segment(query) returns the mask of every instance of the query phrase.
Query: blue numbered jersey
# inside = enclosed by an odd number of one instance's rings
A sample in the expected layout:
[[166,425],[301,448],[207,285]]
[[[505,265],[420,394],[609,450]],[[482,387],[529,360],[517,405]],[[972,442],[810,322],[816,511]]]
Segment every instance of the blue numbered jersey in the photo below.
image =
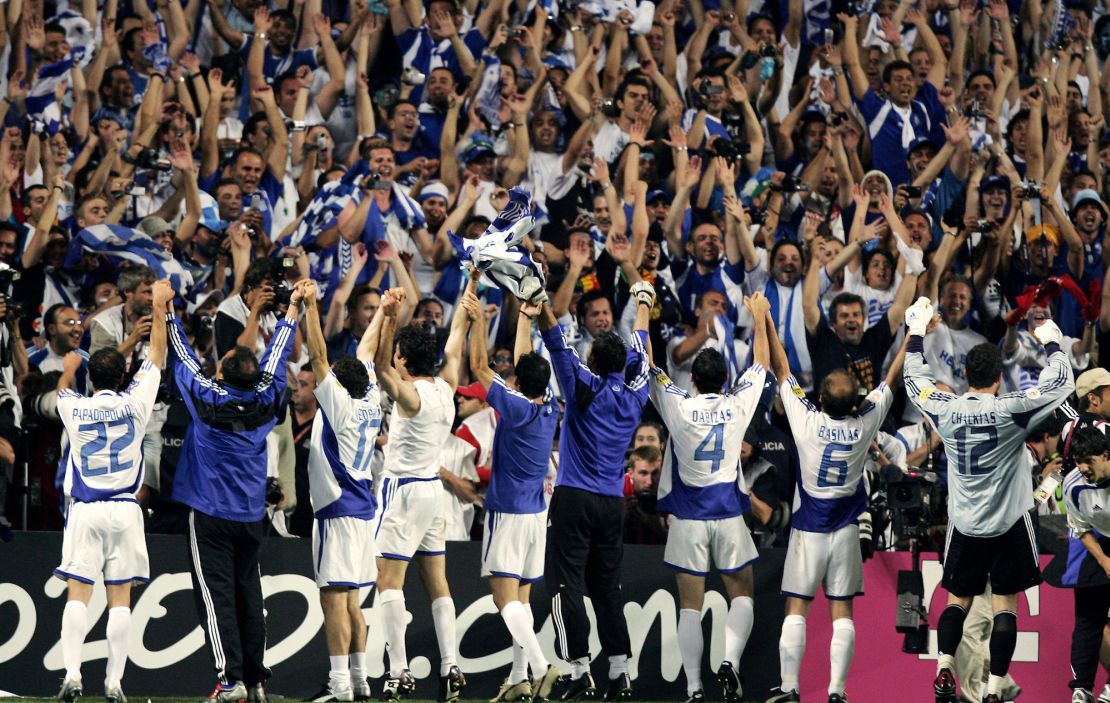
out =
[[792,375],[781,383],[780,394],[798,451],[798,482],[793,504],[792,527],[809,532],[833,532],[856,521],[866,508],[867,496],[863,479],[864,467],[871,445],[893,401],[893,394],[886,384],[882,383],[868,395],[856,415],[835,418],[819,410],[806,399],[805,391]]
[[316,518],[354,517],[369,519],[375,515],[376,504],[370,467],[381,422],[380,393],[373,364],[365,363],[370,382],[366,396],[354,399],[331,372],[314,392],[319,408],[312,427],[308,467],[311,502]]
[[68,459],[65,463],[64,492],[75,500],[85,502],[134,497],[142,483],[143,471],[142,445],[147,426],[157,395],[161,374],[157,367],[146,360],[125,392],[100,391],[87,398],[68,389],[58,393],[58,412],[65,428],[68,445]]
[[517,514],[533,514],[545,511],[544,485],[559,419],[559,407],[549,393],[542,405],[507,387],[499,376],[495,376],[487,395],[488,402],[499,414],[493,442],[493,460],[488,491],[485,500],[485,507],[492,511]]

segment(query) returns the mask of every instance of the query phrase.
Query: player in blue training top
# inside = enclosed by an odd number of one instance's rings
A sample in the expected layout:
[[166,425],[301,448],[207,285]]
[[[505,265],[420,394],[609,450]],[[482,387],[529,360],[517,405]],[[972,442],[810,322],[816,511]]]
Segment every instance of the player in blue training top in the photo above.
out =
[[[489,367],[486,325],[480,321],[483,308],[473,292],[467,292],[459,302],[472,321],[470,336],[470,370],[487,391],[487,401],[499,415],[493,441],[490,482],[485,499],[486,523],[482,552],[482,576],[488,578],[494,601],[514,641],[514,658],[523,657],[523,665],[512,669],[524,674],[515,680],[511,674],[502,686],[496,700],[547,699],[561,672],[545,658],[535,632],[529,597],[532,582],[542,579],[546,539],[546,507],[544,487],[551,450],[559,419],[559,407],[548,389],[552,370],[546,359],[531,350],[531,319],[540,312],[540,306],[522,302],[516,337],[515,358],[515,380],[511,387]],[[531,664],[534,686],[526,674]]]
[[859,519],[867,512],[867,493],[864,477],[864,465],[872,443],[894,400],[890,385],[901,373],[904,350],[896,357],[884,382],[862,398],[856,377],[843,368],[829,372],[820,384],[820,411],[806,400],[803,387],[791,373],[788,356],[778,337],[773,323],[768,323],[772,369],[780,385],[779,392],[798,452],[798,475],[789,542],[781,589],[786,598],[786,612],[779,643],[781,684],[767,703],[782,703],[799,701],[798,678],[805,648],[806,618],[819,584],[830,602],[833,633],[830,645],[830,675],[828,703],[846,703],[845,686],[854,651],[853,599],[863,594],[863,571]]
[[589,595],[597,615],[602,649],[610,655],[608,699],[632,695],[628,664],[631,649],[620,588],[620,571],[623,552],[623,521],[624,449],[629,446],[648,398],[647,327],[655,296],[651,285],[640,280],[629,289],[637,305],[631,348],[615,333],[600,334],[591,344],[586,365],[567,344],[550,305],[545,303],[538,323],[565,400],[565,414],[559,442],[560,467],[549,511],[545,572],[548,592],[553,594],[552,610],[557,621],[557,649],[561,657],[572,664],[572,672],[560,679],[552,696],[563,701],[597,692],[590,670],[589,623],[583,597]]
[[[82,694],[81,674],[82,646],[88,628],[87,607],[96,579],[103,575],[109,610],[106,631],[108,651],[104,692],[108,703],[126,703],[120,684],[127,659],[131,584],[150,580],[142,510],[135,498],[143,479],[142,443],[157,396],[166,347],[166,321],[160,313],[152,319],[148,356],[125,391],[118,392],[126,376],[126,360],[113,347],[97,351],[88,361],[88,375],[95,393],[89,398],[72,391],[76,374],[87,361],[73,351],[63,357],[63,374],[59,379],[57,409],[68,439],[68,456],[65,460],[65,494],[73,499],[66,516],[62,561],[54,574],[67,582],[67,602],[62,616],[61,643],[65,676],[58,698],[69,703]],[[175,294],[167,280],[153,285],[153,304],[162,310]]]
[[703,349],[693,361],[692,375],[696,396],[674,385],[661,369],[652,368],[651,399],[667,426],[669,435],[659,487],[658,511],[670,515],[664,563],[675,571],[681,609],[678,624],[678,642],[686,678],[689,703],[705,700],[701,679],[701,662],[704,643],[701,622],[706,577],[712,564],[720,573],[730,600],[725,636],[725,654],[717,675],[727,701],[740,701],[739,661],[753,625],[753,581],[751,564],[759,558],[756,547],[742,516],[751,510],[740,462],[743,438],[760,401],[769,360],[765,319],[770,309],[767,299],[759,292],[744,300],[754,319],[754,363],[728,392],[721,393],[729,378],[724,357],[715,349]]
[[373,520],[377,505],[370,466],[381,421],[380,393],[372,360],[377,351],[384,313],[380,306],[359,342],[355,357],[340,355],[329,368],[326,344],[316,304],[317,286],[311,280],[304,284],[306,305],[305,332],[312,370],[318,384],[314,392],[319,408],[313,422],[308,461],[310,497],[314,513],[312,554],[316,582],[320,590],[330,662],[329,680],[321,692],[309,699],[317,703],[370,698],[366,666],[366,626],[361,608],[360,589],[374,585],[377,577]]

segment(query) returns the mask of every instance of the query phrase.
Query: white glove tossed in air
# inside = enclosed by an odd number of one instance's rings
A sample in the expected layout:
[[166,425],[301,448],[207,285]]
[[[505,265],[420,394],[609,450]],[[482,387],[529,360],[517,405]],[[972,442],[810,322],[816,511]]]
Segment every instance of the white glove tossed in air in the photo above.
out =
[[906,262],[906,272],[913,275],[920,275],[925,272],[924,257],[924,252],[920,249],[908,246],[897,234],[894,238],[897,248],[900,254]]
[[1063,334],[1059,327],[1053,320],[1050,319],[1045,321],[1034,329],[1033,333],[1037,340],[1044,345],[1048,345],[1050,343],[1061,344],[1063,339]]
[[905,321],[909,330],[909,334],[919,336],[924,336],[929,324],[933,318],[934,314],[934,308],[932,302],[926,297],[922,296],[912,305],[906,310],[905,317]]
[[651,284],[644,281],[639,281],[631,287],[630,292],[637,300],[638,302],[643,303],[649,307],[654,306],[655,292]]

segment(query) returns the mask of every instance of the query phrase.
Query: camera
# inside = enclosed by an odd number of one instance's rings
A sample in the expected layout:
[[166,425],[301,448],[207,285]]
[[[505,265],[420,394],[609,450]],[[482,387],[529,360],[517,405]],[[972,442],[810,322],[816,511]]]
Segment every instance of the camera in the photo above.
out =
[[275,477],[268,477],[266,483],[265,503],[269,507],[275,507],[279,505],[283,498],[283,490],[279,480]]
[[916,198],[921,197],[922,193],[922,187],[909,185],[904,187],[905,194],[909,198]]
[[621,114],[614,98],[607,97],[600,100],[600,110],[605,117],[616,118]]
[[830,46],[835,44],[835,35],[834,31],[830,28],[826,28],[823,33],[823,42],[825,46]]
[[965,114],[967,118],[975,120],[980,119],[984,116],[980,101],[976,99],[971,102],[970,106],[966,109]]
[[973,232],[983,233],[991,230],[995,224],[992,220],[986,219],[980,219],[976,221]]
[[722,21],[725,23],[730,24],[736,20],[736,14],[729,12],[731,13],[725,13],[722,17]]
[[519,38],[522,34],[521,30],[515,27],[507,29],[507,39],[515,39]]
[[291,297],[293,291],[286,281],[286,272],[294,266],[296,261],[291,257],[283,257],[279,259],[279,268],[270,279],[270,283],[274,293],[274,301],[272,305],[275,309],[292,304]]
[[746,143],[742,144],[729,140],[720,138],[714,141],[712,148],[712,153],[716,156],[723,158],[727,161],[737,161],[750,153],[750,145]]
[[1021,182],[1021,188],[1025,199],[1029,200],[1040,199],[1040,191],[1042,186],[1041,182],[1034,180],[1026,179]]
[[794,193],[806,190],[807,188],[806,184],[799,178],[795,176],[787,174],[783,178],[781,185],[773,188],[784,193]]
[[376,190],[390,190],[392,186],[392,182],[390,181],[383,180],[381,176],[375,172],[372,172],[365,177],[361,183],[361,187],[365,189]]
[[760,58],[774,58],[778,56],[777,50],[773,44],[766,44],[760,48],[759,53]]
[[0,301],[6,302],[6,311],[3,316],[0,316],[0,320],[14,319],[18,319],[22,317],[22,306],[20,302],[11,298],[5,294],[0,294]]
[[724,86],[715,85],[708,79],[706,79],[701,81],[698,87],[699,89],[699,93],[704,97],[706,97],[723,93],[725,90]]
[[127,151],[121,156],[125,162],[140,168],[162,171],[168,171],[172,169],[172,165],[168,159],[161,157],[158,151],[150,147],[145,147],[136,155],[132,155]]
[[404,69],[402,75],[402,82],[408,85],[415,86],[424,85],[427,76],[415,68],[410,66]]
[[325,132],[322,131],[317,134],[315,141],[316,146],[318,150],[326,150],[328,145],[328,141],[327,136]]

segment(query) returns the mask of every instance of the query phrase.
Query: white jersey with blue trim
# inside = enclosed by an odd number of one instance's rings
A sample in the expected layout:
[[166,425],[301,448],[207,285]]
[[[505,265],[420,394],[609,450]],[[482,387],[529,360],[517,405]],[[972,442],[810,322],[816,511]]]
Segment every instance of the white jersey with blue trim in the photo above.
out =
[[87,398],[67,389],[58,393],[57,410],[65,429],[68,442],[68,458],[65,462],[64,494],[82,503],[116,499],[133,499],[142,484],[143,472],[143,439],[157,396],[161,373],[157,367],[145,360],[136,373],[131,384],[124,392],[100,391]]
[[990,537],[1003,534],[1034,507],[1032,483],[1024,443],[1030,430],[1062,404],[1074,389],[1074,379],[1067,355],[1055,345],[1036,387],[1022,392],[998,396],[988,393],[970,393],[959,396],[937,390],[932,370],[922,354],[920,337],[912,337],[908,346],[905,364],[906,391],[913,403],[934,423],[943,442],[948,463],[949,521],[963,536]]
[[700,394],[693,397],[677,386],[658,368],[652,368],[653,381],[650,385],[650,398],[668,427],[669,437],[665,452],[658,493],[658,509],[683,519],[714,520],[729,518],[750,511],[750,501],[740,463],[743,438],[763,392],[766,371],[760,364],[752,364],[734,387],[723,394]]
[[381,423],[380,392],[373,363],[364,362],[369,378],[369,386],[364,397],[355,398],[341,385],[333,371],[313,391],[320,409],[313,422],[308,462],[311,504],[316,518],[353,517],[371,519],[376,510],[371,463],[375,453],[375,442]]
[[419,379],[412,382],[420,398],[420,408],[414,416],[405,416],[401,408],[396,405],[391,417],[389,439],[385,449],[384,472],[390,475],[401,478],[431,479],[437,477],[441,464],[441,455],[455,418],[454,393],[448,383],[437,376],[431,381]]
[[819,410],[807,400],[802,386],[791,374],[780,385],[780,394],[796,445],[798,456],[798,484],[793,503],[792,527],[809,532],[833,532],[856,521],[866,508],[867,494],[863,474],[870,447],[893,402],[893,392],[883,382],[868,394],[856,414],[837,418]]

